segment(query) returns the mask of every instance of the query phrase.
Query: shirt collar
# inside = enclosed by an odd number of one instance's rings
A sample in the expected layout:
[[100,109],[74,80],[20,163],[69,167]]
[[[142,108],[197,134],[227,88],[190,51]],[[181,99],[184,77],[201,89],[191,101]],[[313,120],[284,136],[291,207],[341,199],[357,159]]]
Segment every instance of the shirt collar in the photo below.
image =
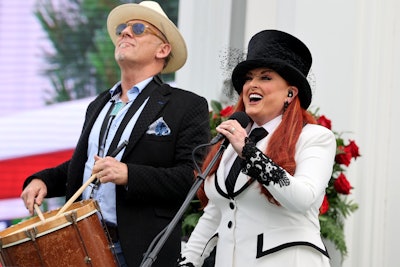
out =
[[[133,86],[132,88],[128,90],[128,96],[130,99],[130,95],[129,92],[136,91],[136,89],[139,93],[140,94],[143,90],[150,82],[153,78],[154,77],[150,77],[146,79]],[[122,90],[121,85],[121,81],[118,81],[109,91],[112,99],[117,98],[119,98],[118,97]]]
[[275,118],[261,126],[254,122],[251,128],[251,130],[258,127],[262,127],[266,130],[268,131],[269,135],[271,135],[275,130],[282,120],[282,115],[280,115]]

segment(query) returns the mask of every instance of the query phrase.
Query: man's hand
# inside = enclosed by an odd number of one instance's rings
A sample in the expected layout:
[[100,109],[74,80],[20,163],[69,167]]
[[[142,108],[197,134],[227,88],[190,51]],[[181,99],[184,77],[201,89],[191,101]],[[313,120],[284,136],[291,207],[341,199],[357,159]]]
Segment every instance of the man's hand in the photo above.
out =
[[29,211],[29,212],[32,216],[34,213],[34,205],[35,203],[40,206],[42,204],[43,200],[47,194],[47,189],[46,185],[42,180],[38,179],[33,179],[23,191],[20,196],[24,202],[25,206]]
[[95,163],[92,170],[92,174],[96,174],[97,179],[102,183],[111,182],[118,185],[127,185],[128,177],[128,168],[126,164],[120,162],[114,158],[108,156],[104,158],[99,157],[95,155]]

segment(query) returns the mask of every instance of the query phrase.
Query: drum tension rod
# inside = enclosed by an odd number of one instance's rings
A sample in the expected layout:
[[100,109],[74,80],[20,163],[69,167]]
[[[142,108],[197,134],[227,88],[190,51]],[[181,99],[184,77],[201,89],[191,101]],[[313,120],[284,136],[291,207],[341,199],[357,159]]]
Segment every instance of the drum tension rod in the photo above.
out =
[[100,216],[100,219],[102,227],[106,235],[109,245],[109,246],[113,252],[114,255],[116,255],[115,246],[110,235],[110,233],[108,229],[99,205],[97,201],[95,200],[94,199],[94,204]]
[[36,237],[38,233],[37,229],[38,228],[34,227],[26,230],[25,231],[26,236],[30,238],[32,242],[34,247],[35,247],[35,251],[37,252],[39,258],[42,265],[43,267],[45,264],[44,257],[43,257],[39,247],[36,241]]
[[83,239],[80,231],[77,224],[77,212],[75,211],[73,211],[69,213],[64,215],[67,221],[71,223],[73,226],[77,234],[82,245],[84,251],[86,255],[84,259],[84,262],[91,265],[91,261],[92,261],[89,255],[88,250]]

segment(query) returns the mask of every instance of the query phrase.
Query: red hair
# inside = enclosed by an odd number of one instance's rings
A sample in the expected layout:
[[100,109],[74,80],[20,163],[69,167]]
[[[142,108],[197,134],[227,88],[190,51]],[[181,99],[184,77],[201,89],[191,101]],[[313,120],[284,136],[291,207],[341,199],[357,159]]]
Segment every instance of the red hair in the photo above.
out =
[[[308,112],[302,108],[298,97],[297,96],[288,107],[282,117],[282,121],[271,137],[267,149],[263,152],[277,164],[287,171],[289,174],[293,175],[296,168],[296,163],[294,157],[296,144],[302,130],[303,126],[309,123],[313,125],[317,123],[314,117]],[[203,165],[203,169],[209,165],[212,159],[219,149],[222,141],[212,147],[205,159]],[[198,190],[197,195],[204,208],[208,201],[204,191],[204,183],[201,188]],[[265,187],[261,186],[261,191],[267,198],[270,202],[280,206],[279,203],[270,193]],[[235,108],[235,111],[245,111],[242,94],[239,96],[238,102]],[[210,171],[210,175],[216,172],[216,171],[220,162],[220,158]]]

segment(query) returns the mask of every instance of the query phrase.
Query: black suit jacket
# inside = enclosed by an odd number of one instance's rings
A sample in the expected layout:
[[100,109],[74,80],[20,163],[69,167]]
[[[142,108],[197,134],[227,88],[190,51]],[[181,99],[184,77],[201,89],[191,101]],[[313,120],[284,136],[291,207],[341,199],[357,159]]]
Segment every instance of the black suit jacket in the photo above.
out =
[[[124,254],[129,266],[139,266],[148,247],[153,239],[171,220],[176,213],[186,196],[194,180],[192,155],[192,151],[197,145],[207,143],[210,137],[208,105],[206,99],[193,93],[162,84],[160,80],[155,77],[144,90],[153,87],[154,89],[133,130],[121,160],[128,165],[128,186],[116,186],[117,205],[116,210],[120,240]],[[97,117],[104,106],[110,99],[110,95],[108,91],[100,94],[88,107],[81,135],[73,155],[70,160],[54,168],[46,169],[31,176],[24,182],[24,188],[34,178],[41,178],[49,188],[47,197],[64,196],[69,199],[82,185],[84,166],[87,159],[88,138],[93,125]],[[177,226],[161,250],[156,261],[152,266],[174,266],[180,252],[181,224]],[[160,136],[150,135],[146,133],[148,126],[162,116],[171,130],[170,136]],[[202,156],[198,154],[198,160]]]

